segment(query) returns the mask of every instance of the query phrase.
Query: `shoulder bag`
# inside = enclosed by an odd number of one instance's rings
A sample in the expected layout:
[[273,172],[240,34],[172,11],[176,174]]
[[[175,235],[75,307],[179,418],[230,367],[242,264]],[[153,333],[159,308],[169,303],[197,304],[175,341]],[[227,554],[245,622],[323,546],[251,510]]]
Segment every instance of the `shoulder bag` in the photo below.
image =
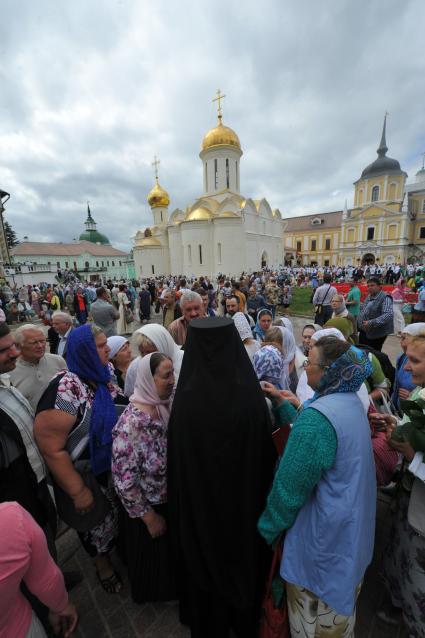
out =
[[319,315],[323,312],[323,305],[327,297],[331,287],[331,284],[329,284],[328,290],[327,290],[325,295],[321,303],[320,303],[315,306],[315,312],[318,316]]
[[283,592],[282,598],[276,607],[272,590],[273,582],[276,577],[280,578],[279,572],[282,554],[282,536],[274,549],[270,572],[268,577],[266,590],[262,605],[262,611],[260,625],[259,638],[291,638],[289,623],[289,619],[287,607],[286,593],[283,581],[281,581]]

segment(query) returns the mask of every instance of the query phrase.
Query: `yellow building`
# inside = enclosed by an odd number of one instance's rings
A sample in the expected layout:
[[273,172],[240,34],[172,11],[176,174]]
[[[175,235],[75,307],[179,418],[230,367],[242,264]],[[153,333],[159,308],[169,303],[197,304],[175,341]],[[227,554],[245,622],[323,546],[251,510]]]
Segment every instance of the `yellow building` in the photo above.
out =
[[285,249],[285,258],[287,263],[307,265],[313,264],[324,265],[357,265],[361,263],[389,263],[425,260],[425,168],[419,169],[414,184],[406,184],[407,174],[402,170],[398,161],[387,156],[386,131],[386,116],[385,118],[377,159],[364,169],[359,179],[354,182],[354,208],[333,212],[292,218],[284,220],[286,225],[284,239],[285,246],[290,246],[292,250]]

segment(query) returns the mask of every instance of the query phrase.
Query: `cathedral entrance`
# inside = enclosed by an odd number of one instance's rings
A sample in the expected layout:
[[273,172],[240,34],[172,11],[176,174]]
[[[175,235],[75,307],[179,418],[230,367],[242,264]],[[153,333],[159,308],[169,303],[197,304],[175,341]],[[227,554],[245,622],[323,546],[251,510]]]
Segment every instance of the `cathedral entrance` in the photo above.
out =
[[362,257],[362,265],[371,265],[375,264],[375,256],[369,252]]
[[263,251],[261,259],[261,266],[262,268],[266,268],[268,264],[268,255],[266,251]]

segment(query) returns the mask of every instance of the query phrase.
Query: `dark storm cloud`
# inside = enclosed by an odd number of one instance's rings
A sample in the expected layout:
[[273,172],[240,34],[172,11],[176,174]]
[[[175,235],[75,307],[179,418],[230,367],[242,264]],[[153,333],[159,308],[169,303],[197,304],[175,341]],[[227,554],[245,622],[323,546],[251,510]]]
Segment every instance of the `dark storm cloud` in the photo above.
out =
[[151,160],[156,153],[161,157],[160,182],[170,192],[171,206],[183,208],[201,194],[202,178],[198,154],[203,135],[217,120],[211,99],[219,85],[227,95],[224,105],[224,121],[238,132],[244,152],[241,167],[241,190],[245,196],[265,197],[286,215],[339,209],[352,202],[352,183],[375,157],[385,110],[389,110],[388,135],[389,156],[396,157],[412,179],[420,163],[419,154],[425,150],[425,137],[423,29],[425,5],[421,0],[380,2],[340,0],[318,2],[288,0],[199,2],[184,0],[178,3],[129,0],[61,3],[50,0],[3,0],[0,45],[0,187],[12,193],[6,215],[21,238],[68,241],[82,232],[88,199],[99,228],[120,248],[129,248],[136,230],[152,222],[146,196],[153,183]]

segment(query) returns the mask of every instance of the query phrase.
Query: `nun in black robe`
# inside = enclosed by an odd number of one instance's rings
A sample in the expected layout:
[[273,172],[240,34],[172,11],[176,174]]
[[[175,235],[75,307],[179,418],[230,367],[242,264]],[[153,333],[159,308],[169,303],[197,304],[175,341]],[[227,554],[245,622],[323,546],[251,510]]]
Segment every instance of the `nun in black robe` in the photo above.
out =
[[228,638],[231,629],[240,638],[257,638],[258,622],[269,557],[268,550],[257,530],[257,522],[263,510],[271,483],[276,456],[271,435],[272,429],[267,405],[248,356],[232,320],[215,317],[193,320],[189,328],[184,357],[169,423],[168,464],[168,497],[170,516],[170,534],[177,552],[180,580],[180,615],[182,622],[190,625],[192,638]]

